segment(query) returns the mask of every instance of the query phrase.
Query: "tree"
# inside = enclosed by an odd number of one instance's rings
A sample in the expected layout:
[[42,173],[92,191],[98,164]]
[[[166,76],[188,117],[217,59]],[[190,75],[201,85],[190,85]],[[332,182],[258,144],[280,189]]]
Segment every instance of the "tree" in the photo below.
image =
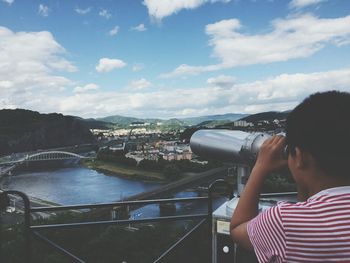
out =
[[165,176],[166,177],[172,180],[176,179],[178,178],[180,174],[180,170],[178,166],[173,163],[169,164],[167,164],[163,169],[163,173]]

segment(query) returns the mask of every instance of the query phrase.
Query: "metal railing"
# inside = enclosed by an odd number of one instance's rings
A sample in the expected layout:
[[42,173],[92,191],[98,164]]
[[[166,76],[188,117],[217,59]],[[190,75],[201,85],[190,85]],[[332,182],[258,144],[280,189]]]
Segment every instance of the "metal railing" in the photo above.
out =
[[[166,257],[184,241],[190,237],[198,228],[206,222],[209,224],[208,233],[209,241],[211,238],[211,222],[213,199],[213,194],[216,187],[221,186],[227,187],[225,192],[232,196],[232,188],[228,183],[221,179],[212,183],[208,189],[208,197],[202,197],[180,198],[167,199],[141,200],[118,202],[98,204],[75,205],[65,206],[43,207],[31,207],[30,201],[27,195],[22,192],[11,190],[2,192],[1,195],[15,195],[19,196],[23,199],[24,209],[24,222],[25,254],[26,262],[32,263],[32,237],[35,237],[52,247],[73,262],[85,263],[85,261],[39,232],[43,230],[58,230],[103,225],[120,225],[144,223],[155,222],[162,222],[184,220],[201,220],[196,225],[158,257],[153,263],[160,262]],[[54,224],[32,225],[31,218],[32,213],[43,212],[48,212],[65,211],[86,209],[105,208],[137,206],[139,207],[154,204],[171,204],[187,202],[193,202],[196,201],[205,201],[208,205],[207,213],[203,213],[186,215],[163,216],[148,218],[113,220],[92,221],[76,223],[62,223]]]

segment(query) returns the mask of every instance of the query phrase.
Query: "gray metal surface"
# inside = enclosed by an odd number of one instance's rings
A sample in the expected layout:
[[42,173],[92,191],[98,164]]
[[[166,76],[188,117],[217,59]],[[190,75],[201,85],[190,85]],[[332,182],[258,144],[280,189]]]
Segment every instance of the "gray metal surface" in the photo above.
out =
[[223,161],[239,161],[244,162],[248,160],[254,160],[261,146],[265,140],[271,137],[270,135],[262,133],[250,133],[234,130],[236,131],[230,130],[216,129],[214,130],[197,130],[192,136],[190,140],[190,146],[192,151],[199,156],[210,159],[215,159]]

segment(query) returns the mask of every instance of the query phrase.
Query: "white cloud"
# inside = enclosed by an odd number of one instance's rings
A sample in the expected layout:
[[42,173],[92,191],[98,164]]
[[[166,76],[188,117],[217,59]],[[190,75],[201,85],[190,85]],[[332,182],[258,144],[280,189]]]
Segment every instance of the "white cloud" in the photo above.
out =
[[140,25],[131,28],[131,30],[142,32],[147,30],[147,28],[143,25],[145,24],[138,24]]
[[0,81],[0,88],[8,89],[9,88],[13,87],[14,83],[10,81],[6,80],[2,81]]
[[98,65],[96,66],[96,70],[99,72],[107,72],[117,69],[125,67],[127,65],[124,61],[117,59],[101,58],[99,61]]
[[[156,91],[148,89],[136,89],[108,92],[99,89],[97,85],[92,83],[74,89],[75,94],[69,95],[59,91],[60,87],[73,86],[72,82],[62,77],[53,75],[40,69],[39,65],[45,63],[47,56],[32,60],[32,65],[20,70],[16,68],[18,60],[9,60],[12,55],[14,59],[20,58],[13,55],[24,45],[18,45],[14,50],[14,54],[6,50],[7,57],[5,58],[3,49],[3,30],[0,29],[0,64],[8,63],[6,66],[0,65],[0,74],[3,78],[0,82],[0,108],[14,108],[19,107],[48,112],[61,112],[65,114],[76,115],[84,117],[98,117],[116,114],[144,117],[161,117],[165,118],[187,116],[221,114],[230,112],[253,113],[264,111],[291,109],[311,93],[335,89],[350,92],[350,68],[306,74],[284,74],[257,81],[245,83],[234,83],[234,79],[229,76],[221,76],[207,80],[209,85],[199,88],[189,88],[163,89]],[[134,82],[134,87],[138,88],[137,84],[148,83],[144,78]],[[34,37],[30,43],[37,44]],[[31,50],[37,50],[33,45]],[[14,39],[15,44],[19,39]],[[231,83],[230,87],[225,84]]]
[[322,19],[309,14],[287,18],[272,21],[272,31],[264,34],[254,35],[243,34],[238,31],[241,27],[240,22],[236,19],[223,20],[206,26],[206,32],[210,38],[209,44],[213,47],[213,52],[212,56],[218,59],[221,63],[205,66],[193,66],[185,64],[178,66],[173,72],[160,75],[163,77],[171,77],[188,74],[193,75],[201,73],[239,66],[258,64],[264,64],[276,62],[285,61],[292,59],[309,57],[327,45],[332,44],[337,46],[350,44],[350,16],[336,18]]
[[40,4],[38,8],[38,14],[44,17],[47,17],[49,15],[49,11],[50,11],[48,7],[49,6],[46,6],[42,4]]
[[[184,87],[172,89],[166,88],[155,91],[146,87],[151,85],[147,79],[140,79],[129,84],[134,84],[134,89],[110,92],[102,91],[94,82],[84,86],[80,86],[65,77],[59,75],[57,71],[75,71],[76,67],[64,57],[65,49],[56,41],[51,33],[46,31],[38,32],[14,32],[5,27],[0,27],[0,108],[24,108],[46,112],[58,112],[85,117],[105,116],[115,114],[127,114],[132,116],[149,117],[170,117],[196,115],[218,114],[230,112],[239,112],[254,113],[259,111],[291,109],[310,93],[334,89],[343,90],[350,92],[350,68],[306,74],[285,74],[247,83],[237,83],[233,77],[223,75],[208,79],[206,86],[199,88],[192,88]],[[106,72],[115,68],[125,67],[126,63],[120,60],[103,58],[99,64],[101,72]],[[221,32],[220,25],[211,29]],[[338,45],[341,43],[337,37],[333,42]],[[74,94],[66,92],[73,90]],[[334,30],[334,25],[329,30]]]
[[156,21],[160,22],[163,18],[174,14],[178,12],[183,9],[194,9],[204,4],[209,2],[210,3],[220,2],[227,3],[231,1],[232,0],[160,0],[162,1],[156,0],[144,0],[143,3],[147,8],[148,10],[149,16]]
[[150,82],[144,78],[142,78],[138,80],[131,81],[128,86],[133,89],[137,89],[140,90],[145,89],[151,86],[152,86],[151,82]]
[[109,35],[111,36],[115,36],[119,31],[119,26],[115,26],[114,28],[109,31]]
[[[47,31],[35,32],[14,32],[5,27],[0,27],[0,74],[1,78],[0,85],[0,108],[9,108],[13,107],[26,108],[30,108],[47,112],[48,108],[54,110],[49,103],[56,100],[54,96],[59,96],[64,89],[73,85],[74,83],[65,77],[57,75],[57,70],[69,72],[76,71],[76,67],[69,61],[64,58],[66,51],[54,38],[51,33]],[[56,102],[51,105],[58,105]]]
[[93,9],[91,7],[85,8],[87,9],[82,9],[77,7],[76,9],[75,7],[75,10],[78,14],[83,15],[87,14]]
[[327,0],[293,0],[289,3],[289,7],[291,8],[295,8],[298,9],[303,8],[307,6],[318,4],[322,2],[329,1]]
[[84,86],[78,86],[74,88],[74,92],[77,93],[82,93],[91,91],[95,91],[99,89],[99,86],[97,84],[91,83],[89,84],[88,84]]
[[61,58],[57,57],[56,59],[51,61],[47,61],[47,65],[53,69],[63,71],[72,72],[76,72],[77,70],[77,68],[70,62],[63,58]]
[[235,84],[230,87],[208,86],[200,88],[188,88],[166,89],[156,91],[148,90],[129,90],[110,92],[97,91],[93,93],[78,93],[72,96],[59,98],[52,96],[46,100],[41,95],[37,98],[45,105],[53,104],[56,111],[86,117],[106,116],[116,114],[144,117],[179,117],[184,116],[221,114],[230,112],[253,113],[264,111],[278,111],[291,109],[307,96],[315,92],[337,89],[350,92],[350,68],[306,74],[284,74],[257,81],[239,84]]
[[14,2],[14,0],[1,0],[4,2],[8,4],[8,5],[12,5]]
[[108,10],[104,9],[102,9],[99,13],[99,15],[107,19],[109,19],[113,16],[112,15]]
[[236,78],[231,76],[220,75],[220,76],[213,78],[209,78],[207,81],[208,84],[211,85],[220,87],[225,88],[229,88],[233,86],[236,80]]
[[185,64],[179,65],[176,69],[169,73],[165,73],[160,75],[161,78],[169,78],[184,75],[196,75],[200,74],[204,72],[208,72],[220,70],[226,67],[228,68],[229,67],[221,64],[220,64],[205,66],[192,66]]

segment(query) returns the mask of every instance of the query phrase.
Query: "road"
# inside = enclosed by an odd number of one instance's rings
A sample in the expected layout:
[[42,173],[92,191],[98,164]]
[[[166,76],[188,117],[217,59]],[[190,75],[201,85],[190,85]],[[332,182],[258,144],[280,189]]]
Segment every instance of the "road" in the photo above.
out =
[[200,182],[205,182],[209,179],[215,180],[215,179],[224,177],[227,173],[227,167],[220,167],[211,170],[199,173],[188,173],[186,177],[177,181],[173,182],[150,191],[134,195],[122,200],[127,201],[140,200],[153,199],[162,198],[166,195],[172,194],[195,186],[199,186]]

